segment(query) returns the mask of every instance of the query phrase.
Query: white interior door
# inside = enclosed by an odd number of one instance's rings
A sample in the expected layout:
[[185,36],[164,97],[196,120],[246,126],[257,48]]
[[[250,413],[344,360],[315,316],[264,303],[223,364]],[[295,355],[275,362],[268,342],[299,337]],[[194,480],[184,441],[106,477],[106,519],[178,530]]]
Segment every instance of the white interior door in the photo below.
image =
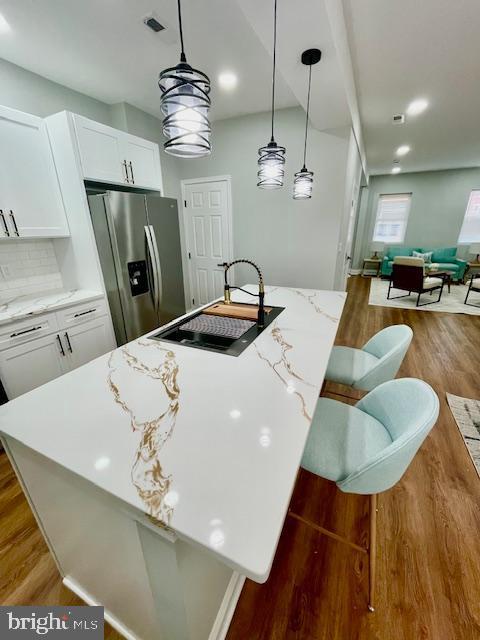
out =
[[359,196],[359,181],[355,180],[352,191],[351,206],[349,215],[345,245],[345,257],[343,277],[344,288],[346,289],[347,280],[351,266],[353,246],[353,238],[357,213]]
[[192,298],[192,306],[196,307],[207,303],[223,294],[224,270],[219,264],[231,260],[231,217],[228,184],[227,180],[184,183],[184,215],[189,255],[190,274]]

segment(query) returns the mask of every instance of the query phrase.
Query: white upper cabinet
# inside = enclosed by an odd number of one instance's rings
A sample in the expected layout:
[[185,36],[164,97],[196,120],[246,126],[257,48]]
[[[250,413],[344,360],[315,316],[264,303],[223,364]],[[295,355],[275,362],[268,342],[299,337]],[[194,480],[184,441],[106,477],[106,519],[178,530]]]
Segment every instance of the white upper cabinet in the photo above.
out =
[[2,150],[0,157],[0,237],[25,238],[69,236],[69,231],[56,170],[46,126],[41,118],[1,106],[0,111],[0,146]]
[[162,191],[162,184],[160,164],[159,148],[157,144],[80,116],[75,115],[74,120],[84,179],[112,183],[118,183]]

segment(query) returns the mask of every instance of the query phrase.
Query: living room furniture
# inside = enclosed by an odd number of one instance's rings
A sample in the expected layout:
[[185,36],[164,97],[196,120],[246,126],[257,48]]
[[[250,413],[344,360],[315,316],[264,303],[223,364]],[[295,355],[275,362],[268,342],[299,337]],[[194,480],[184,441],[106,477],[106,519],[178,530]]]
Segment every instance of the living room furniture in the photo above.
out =
[[[472,291],[480,294],[480,273],[478,274],[473,274],[471,277],[467,293],[465,299],[464,303],[470,306],[474,306],[476,307],[480,306],[480,301],[476,304],[469,302],[468,301],[469,296]],[[476,282],[478,279],[478,283]]]
[[480,260],[480,242],[476,242],[478,243],[474,243],[470,244],[469,249],[469,253],[473,255],[476,255],[474,262],[479,264]]
[[406,325],[393,325],[385,328],[376,334],[360,349],[343,346],[334,346],[329,359],[325,376],[326,380],[366,391],[370,391],[378,385],[395,377],[401,365],[413,337],[413,333],[410,327]]
[[[396,299],[410,296],[413,292],[418,294],[416,304],[417,307],[439,302],[441,298],[445,281],[444,277],[438,277],[426,276],[424,272],[425,265],[423,259],[405,256],[396,256],[393,263],[392,274],[390,277],[387,299]],[[431,294],[438,289],[439,294],[437,299],[429,302],[420,304],[420,298],[422,294],[428,292]],[[390,295],[392,289],[397,289],[409,292],[408,294],[393,296]]]
[[480,262],[468,262],[467,265],[463,278],[463,284],[467,283],[468,278],[475,273],[480,273]]
[[457,247],[443,248],[409,247],[401,245],[393,245],[395,246],[386,247],[382,263],[381,276],[386,278],[390,276],[392,272],[393,263],[395,256],[403,256],[405,257],[412,256],[413,251],[424,253],[432,252],[431,266],[443,271],[453,271],[452,280],[462,282],[467,265],[466,261],[456,257]]
[[[380,273],[382,262],[381,258],[377,258],[371,257],[373,258],[364,258],[363,262],[362,271],[362,277],[368,277],[374,275],[376,278]],[[375,270],[374,274],[366,273],[370,270]],[[373,265],[373,269],[370,268],[366,265]]]
[[456,273],[452,271],[433,269],[427,269],[426,274],[430,277],[439,277],[443,278],[448,288],[448,293],[452,292],[451,291],[451,286],[453,277]]
[[358,545],[292,512],[289,515],[319,532],[346,544],[369,557],[369,586],[368,609],[374,611],[375,591],[377,494],[394,486],[400,479],[438,418],[439,402],[437,395],[429,385],[418,379],[404,378],[386,382],[377,387],[353,406],[327,398],[321,397],[318,401],[311,425],[301,464],[304,469],[316,475],[333,481],[342,492],[370,495],[370,530],[368,546]]

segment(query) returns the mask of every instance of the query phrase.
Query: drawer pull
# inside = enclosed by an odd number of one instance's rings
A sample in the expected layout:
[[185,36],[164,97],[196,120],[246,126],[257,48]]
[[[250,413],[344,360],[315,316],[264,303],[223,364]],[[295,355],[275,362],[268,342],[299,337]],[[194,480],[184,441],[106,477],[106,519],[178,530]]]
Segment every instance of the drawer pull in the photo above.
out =
[[94,308],[85,311],[74,314],[74,318],[80,317],[94,312],[98,309]]
[[5,235],[9,238],[10,234],[5,218],[3,211],[4,210],[0,210],[0,217],[1,217],[4,228]]
[[61,355],[65,357],[66,356],[61,339],[59,335],[57,333],[56,338],[57,339],[59,346]]
[[42,329],[43,327],[41,324],[40,326],[36,326],[25,330],[13,333],[10,336],[10,338],[13,338],[19,336],[35,331]]
[[12,210],[10,210],[10,216],[13,223],[15,234],[18,238],[20,236],[15,218],[15,217]]
[[67,342],[68,350],[69,348],[70,353],[74,353],[73,352],[71,344],[70,339],[67,332],[66,331],[64,335]]

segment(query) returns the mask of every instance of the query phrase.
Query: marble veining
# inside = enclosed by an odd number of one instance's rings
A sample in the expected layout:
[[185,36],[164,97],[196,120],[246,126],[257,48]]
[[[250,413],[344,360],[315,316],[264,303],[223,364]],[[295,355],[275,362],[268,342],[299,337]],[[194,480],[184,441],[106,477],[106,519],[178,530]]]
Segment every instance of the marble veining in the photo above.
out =
[[43,295],[38,294],[17,296],[0,304],[0,325],[26,317],[40,314],[74,304],[102,297],[103,293],[99,292],[79,289],[64,291],[48,292]]
[[318,291],[308,292],[308,294],[305,290],[299,289],[288,289],[305,299],[314,309],[317,314],[322,315],[328,319],[332,322],[337,323],[339,322],[339,318],[335,317],[328,313],[320,307],[317,299],[316,299]]
[[[155,523],[169,524],[173,511],[173,505],[165,503],[164,499],[169,490],[172,478],[164,472],[160,459],[161,449],[173,433],[179,408],[180,389],[177,382],[178,366],[173,352],[157,343],[138,341],[136,346],[149,349],[153,348],[161,352],[163,360],[158,366],[150,367],[138,356],[133,354],[128,346],[112,352],[108,362],[109,371],[107,381],[115,402],[128,414],[132,430],[140,433],[140,440],[135,456],[131,472],[132,481],[145,506],[147,513]],[[158,415],[142,420],[136,416],[135,411],[122,396],[120,382],[114,381],[117,368],[116,361],[120,358],[134,371],[159,382],[165,391],[168,399],[167,407]]]
[[306,385],[311,387],[314,386],[297,373],[288,358],[287,354],[293,347],[288,343],[283,334],[284,329],[280,329],[277,325],[277,321],[274,321],[270,335],[274,342],[280,346],[280,357],[274,361],[266,355],[262,353],[258,345],[254,343],[255,350],[260,359],[266,362],[283,384],[288,393],[292,393],[299,398],[301,406],[301,413],[310,423],[311,417],[307,412],[305,399],[302,393],[296,389],[294,382],[285,375],[285,373]]

